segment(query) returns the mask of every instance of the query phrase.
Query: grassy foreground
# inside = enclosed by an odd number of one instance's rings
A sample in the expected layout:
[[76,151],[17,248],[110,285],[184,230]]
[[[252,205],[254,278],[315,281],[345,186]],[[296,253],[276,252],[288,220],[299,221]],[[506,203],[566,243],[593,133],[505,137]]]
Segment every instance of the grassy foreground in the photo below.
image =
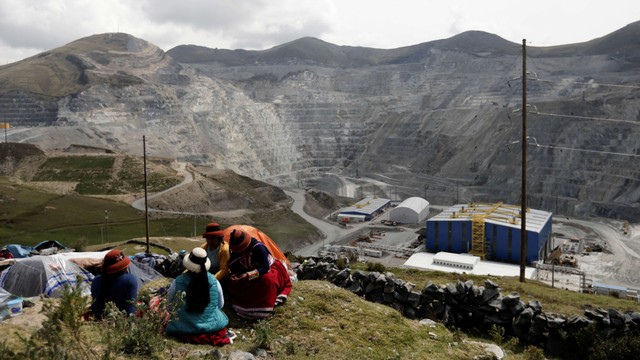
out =
[[[218,348],[222,356],[238,350],[253,352],[260,348],[266,350],[271,359],[454,359],[488,358],[483,345],[467,340],[477,340],[457,331],[451,331],[440,324],[428,325],[404,318],[395,310],[383,305],[371,303],[345,290],[323,281],[301,281],[294,284],[292,295],[286,304],[278,308],[272,318],[256,322],[247,322],[236,317],[230,308],[223,309],[230,317],[229,328],[238,334],[233,344]],[[0,330],[6,334],[0,345],[7,359],[37,358],[45,354],[54,358],[69,358],[80,359],[101,358],[120,359],[131,358],[142,359],[152,358],[159,359],[192,358],[189,354],[199,350],[206,352],[213,350],[211,346],[186,344],[158,333],[157,328],[133,319],[121,319],[117,321],[89,322],[69,317],[70,313],[79,312],[82,307],[80,301],[67,301],[63,299],[54,311],[49,310],[49,317],[40,328],[30,325],[19,325],[0,323]],[[519,359],[531,358],[527,350],[516,350],[510,358]],[[127,330],[122,327],[122,321],[132,322]],[[491,340],[479,339],[485,343]]]

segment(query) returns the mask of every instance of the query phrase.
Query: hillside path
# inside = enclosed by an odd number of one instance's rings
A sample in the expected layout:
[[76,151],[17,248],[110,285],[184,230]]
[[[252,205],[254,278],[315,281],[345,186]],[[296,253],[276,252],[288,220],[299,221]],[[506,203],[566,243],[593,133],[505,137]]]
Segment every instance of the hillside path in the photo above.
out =
[[343,228],[336,225],[314,217],[304,212],[303,208],[306,202],[304,194],[305,194],[305,190],[301,189],[290,189],[288,190],[284,190],[287,195],[293,199],[292,210],[321,231],[323,235],[323,240],[309,245],[297,251],[295,255],[304,256],[316,256],[318,252],[324,245],[328,245],[337,242],[350,235],[359,231],[363,226],[366,227],[365,223],[354,225],[350,225],[350,228]]
[[[185,163],[179,162],[175,170],[184,177],[182,182],[172,187],[156,193],[150,194],[152,195],[147,194],[147,201],[155,198],[160,197],[169,192],[177,189],[193,182],[194,178],[193,170]],[[145,198],[143,197],[136,200],[130,205],[136,209],[141,211],[145,211]],[[148,211],[155,212],[160,212],[176,214],[195,215],[192,213],[185,212],[179,211],[172,211],[149,208],[148,207]]]

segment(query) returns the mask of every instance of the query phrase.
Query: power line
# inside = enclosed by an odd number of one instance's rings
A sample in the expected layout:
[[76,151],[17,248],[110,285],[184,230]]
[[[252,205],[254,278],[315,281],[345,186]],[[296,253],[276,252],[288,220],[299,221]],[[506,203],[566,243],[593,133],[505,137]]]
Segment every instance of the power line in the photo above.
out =
[[565,118],[592,120],[604,121],[628,123],[636,125],[640,125],[640,122],[633,120],[618,119],[610,118],[605,118],[585,116],[575,115],[566,115],[562,114],[548,113],[536,111],[529,112],[534,115],[547,116],[551,116]]
[[560,150],[577,151],[582,152],[593,153],[613,155],[625,156],[634,157],[640,157],[640,154],[625,153],[605,151],[574,148],[560,146],[548,145],[538,144],[537,142],[534,144],[530,144],[533,146],[544,148],[558,149]]
[[543,82],[560,83],[567,83],[583,85],[595,86],[612,87],[626,88],[633,89],[640,89],[640,86],[630,85],[609,84],[603,83],[588,82],[570,81],[560,80],[556,80],[540,79],[538,78],[534,80],[537,81]]

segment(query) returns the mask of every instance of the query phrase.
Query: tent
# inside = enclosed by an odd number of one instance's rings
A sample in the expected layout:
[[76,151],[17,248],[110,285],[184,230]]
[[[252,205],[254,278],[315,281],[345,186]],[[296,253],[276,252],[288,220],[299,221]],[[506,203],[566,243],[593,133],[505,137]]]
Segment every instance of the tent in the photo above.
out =
[[55,240],[46,240],[39,243],[34,246],[34,249],[40,251],[44,249],[52,248],[53,247],[58,249],[61,250],[67,249],[67,247],[59,242]]
[[231,232],[235,229],[242,230],[246,232],[252,237],[262,242],[268,249],[271,253],[273,257],[282,261],[286,265],[288,269],[292,269],[289,261],[279,248],[275,242],[267,235],[265,233],[254,227],[246,225],[231,225],[224,230],[224,240],[229,244],[230,236]]
[[34,250],[35,249],[31,246],[25,246],[17,244],[10,244],[5,246],[12,254],[14,258],[24,258],[29,257]]
[[[72,252],[60,253],[52,256],[60,257],[67,259],[85,269],[92,268],[94,273],[99,273],[104,257],[109,250],[96,252]],[[164,278],[164,276],[149,265],[136,260],[135,256],[128,256],[131,260],[131,264],[129,267],[129,272],[135,275],[138,280],[138,289],[140,290],[146,283],[159,278]]]
[[30,297],[42,294],[55,297],[59,295],[64,285],[74,286],[80,280],[83,285],[83,293],[89,294],[89,284],[94,279],[91,273],[65,258],[58,256],[38,256],[40,255],[27,258],[19,259],[11,266],[0,273],[0,287],[1,287],[12,294],[23,297]]
[[[75,285],[79,277],[83,284],[83,294],[90,295],[90,285],[95,276],[87,269],[91,267],[100,267],[106,251],[101,252],[80,252],[62,253],[46,256],[34,256],[22,259],[16,259],[14,264],[0,273],[0,287],[17,296],[28,297],[43,295],[54,297],[58,296],[64,285]],[[158,278],[163,278],[164,276],[149,266],[136,261],[132,261],[128,271],[135,275],[138,280],[138,289],[140,289],[147,283]]]

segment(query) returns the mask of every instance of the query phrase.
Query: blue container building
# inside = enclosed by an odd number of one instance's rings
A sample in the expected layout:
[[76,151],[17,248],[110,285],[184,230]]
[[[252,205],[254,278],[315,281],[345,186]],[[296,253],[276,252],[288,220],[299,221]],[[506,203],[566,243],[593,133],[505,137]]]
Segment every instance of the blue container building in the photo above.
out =
[[[487,204],[459,204],[451,207],[426,221],[426,238],[425,243],[427,251],[436,253],[442,251],[456,253],[468,253],[479,256],[483,259],[508,263],[520,263],[521,229],[520,208],[512,205],[505,205],[501,203]],[[551,252],[552,216],[550,212],[532,209],[528,209],[526,220],[527,243],[526,260],[527,265],[544,258]]]

